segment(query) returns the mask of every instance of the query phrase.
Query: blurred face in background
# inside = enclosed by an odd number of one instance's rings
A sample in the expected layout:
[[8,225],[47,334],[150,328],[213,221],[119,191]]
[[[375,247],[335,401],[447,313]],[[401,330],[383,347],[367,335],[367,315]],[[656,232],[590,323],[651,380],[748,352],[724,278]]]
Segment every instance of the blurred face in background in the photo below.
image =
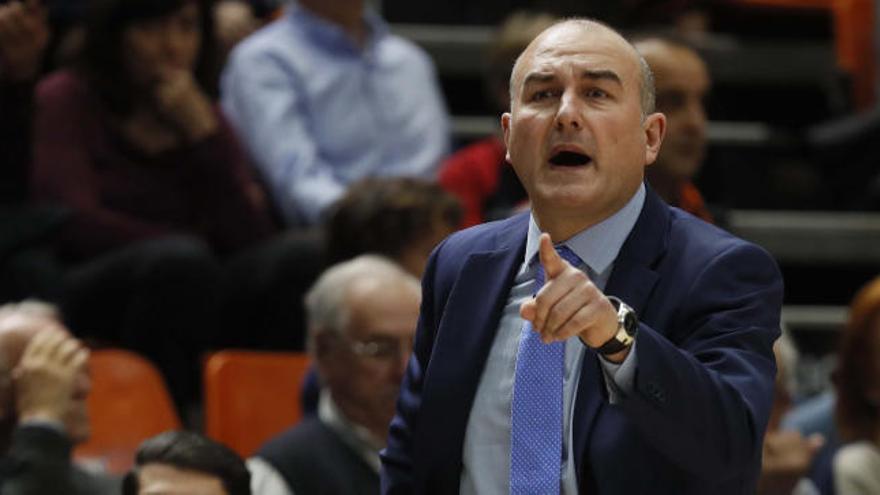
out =
[[694,51],[689,48],[656,39],[635,43],[636,47],[646,60],[654,73],[656,92],[656,110],[666,115],[667,128],[665,137],[657,159],[650,170],[652,174],[663,174],[678,182],[691,180],[698,171],[705,157],[707,122],[704,101],[711,85],[706,65]]
[[123,61],[134,85],[144,88],[148,88],[167,78],[169,73],[177,71],[186,71],[193,72],[198,57],[202,42],[201,13],[197,3],[191,1],[185,3],[178,9],[165,16],[137,21],[124,30],[122,38]]
[[410,356],[419,315],[420,293],[418,287],[400,280],[360,279],[347,289],[346,303],[350,311],[347,329],[340,335],[330,332],[323,335],[334,340],[318,357],[318,366],[323,381],[330,391],[335,402],[350,420],[368,428],[383,440],[388,426],[393,417],[395,404],[407,362]]

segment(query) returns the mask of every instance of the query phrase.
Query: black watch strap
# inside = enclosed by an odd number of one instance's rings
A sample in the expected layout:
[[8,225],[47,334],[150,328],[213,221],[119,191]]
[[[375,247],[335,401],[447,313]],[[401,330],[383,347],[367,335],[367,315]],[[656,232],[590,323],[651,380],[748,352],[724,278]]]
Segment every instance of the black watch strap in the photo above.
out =
[[637,332],[638,322],[635,312],[631,308],[618,298],[613,296],[607,296],[609,300],[617,311],[618,319],[617,333],[602,345],[595,349],[596,352],[603,355],[611,355],[622,351],[632,346]]

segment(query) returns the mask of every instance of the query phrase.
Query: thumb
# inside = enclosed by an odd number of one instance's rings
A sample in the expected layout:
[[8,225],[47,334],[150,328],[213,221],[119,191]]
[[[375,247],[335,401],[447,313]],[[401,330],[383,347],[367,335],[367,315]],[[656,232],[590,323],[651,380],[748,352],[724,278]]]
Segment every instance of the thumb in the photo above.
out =
[[545,280],[548,281],[556,277],[564,270],[566,262],[561,257],[554,247],[550,235],[544,232],[540,237],[539,246],[539,258],[545,273]]

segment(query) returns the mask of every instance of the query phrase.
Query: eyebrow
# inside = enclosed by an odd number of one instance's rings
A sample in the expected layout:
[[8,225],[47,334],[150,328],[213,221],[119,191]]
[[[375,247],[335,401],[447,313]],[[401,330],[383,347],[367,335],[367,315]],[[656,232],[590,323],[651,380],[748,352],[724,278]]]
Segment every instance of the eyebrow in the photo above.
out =
[[[581,73],[581,79],[602,80],[612,81],[618,85],[622,86],[622,81],[618,74],[611,70],[601,69],[599,70],[586,70]],[[533,84],[547,83],[553,81],[557,78],[553,73],[545,72],[532,72],[527,75],[523,82],[523,87]]]
[[618,74],[611,70],[585,70],[581,76],[582,78],[598,80],[607,80],[615,83],[621,86],[623,85],[622,81]]

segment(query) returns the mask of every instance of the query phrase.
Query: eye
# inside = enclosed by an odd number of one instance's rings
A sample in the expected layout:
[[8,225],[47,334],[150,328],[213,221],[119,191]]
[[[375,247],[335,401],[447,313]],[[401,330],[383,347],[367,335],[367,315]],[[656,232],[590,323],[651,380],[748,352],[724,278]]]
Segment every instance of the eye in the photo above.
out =
[[591,88],[586,91],[586,97],[593,99],[601,99],[605,98],[609,96],[607,92],[599,88]]
[[552,90],[540,90],[533,93],[530,98],[530,101],[539,101],[554,97],[556,92]]

